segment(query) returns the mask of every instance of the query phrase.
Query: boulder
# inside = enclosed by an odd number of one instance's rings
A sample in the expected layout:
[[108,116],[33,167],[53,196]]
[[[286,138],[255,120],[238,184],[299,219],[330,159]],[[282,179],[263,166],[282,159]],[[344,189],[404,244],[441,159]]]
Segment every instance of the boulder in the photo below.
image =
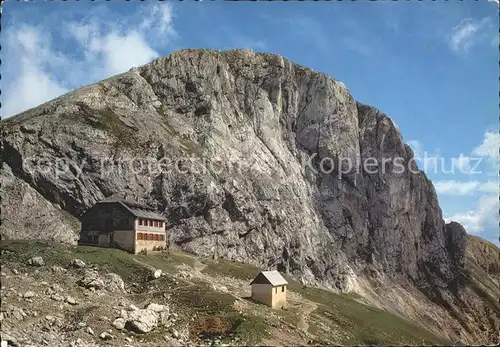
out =
[[66,298],[66,302],[71,305],[76,305],[78,304],[76,300],[77,299],[72,298],[74,297],[69,296]]
[[91,335],[95,335],[95,334],[92,328],[91,327],[87,327],[86,330],[87,333]]
[[45,263],[42,257],[38,256],[36,257],[30,258],[28,261],[28,265],[35,266],[44,266],[45,264]]
[[74,259],[71,263],[71,266],[75,268],[85,268],[86,264],[82,260],[78,259]]
[[133,331],[140,333],[147,333],[155,329],[158,325],[158,314],[152,310],[144,309],[137,310],[129,312],[129,317],[126,324],[127,329]]
[[104,340],[110,340],[114,338],[111,334],[107,332],[104,332],[100,334],[99,337],[100,338]]
[[55,265],[51,267],[51,270],[52,272],[61,274],[66,272],[67,270],[64,268],[60,266]]
[[146,309],[151,310],[158,313],[162,312],[167,311],[169,310],[168,306],[152,303],[150,303],[146,308]]
[[134,311],[139,310],[139,309],[136,305],[132,304],[131,304],[128,306],[129,310]]
[[158,269],[154,271],[153,271],[151,275],[152,279],[156,279],[160,278],[162,274],[162,270]]
[[105,289],[111,292],[121,292],[125,291],[125,285],[123,279],[118,275],[114,273],[106,273],[104,277],[104,285]]
[[64,298],[60,295],[56,293],[54,294],[53,294],[49,297],[53,300],[59,302],[64,301]]
[[64,288],[60,285],[58,283],[54,283],[51,287],[51,289],[57,292],[64,292]]
[[22,296],[25,298],[31,298],[35,296],[35,295],[32,291],[28,291]]
[[101,289],[105,287],[105,285],[104,281],[100,278],[98,273],[96,271],[90,270],[86,270],[83,277],[78,281],[79,285],[88,289],[92,288],[95,289]]
[[1,338],[1,347],[6,347],[10,346],[15,347],[21,346],[20,345],[16,338],[6,332],[2,331]]
[[116,329],[121,330],[125,328],[126,322],[124,318],[118,318],[114,320],[112,324]]

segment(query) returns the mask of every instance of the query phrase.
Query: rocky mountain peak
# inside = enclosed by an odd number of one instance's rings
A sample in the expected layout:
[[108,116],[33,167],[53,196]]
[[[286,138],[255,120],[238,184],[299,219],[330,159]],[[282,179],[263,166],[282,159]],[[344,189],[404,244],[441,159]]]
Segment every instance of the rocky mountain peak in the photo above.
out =
[[308,69],[279,56],[245,50],[182,50],[130,71],[79,89],[2,122],[2,237],[7,238],[40,238],[74,242],[78,232],[77,217],[96,202],[117,192],[125,192],[153,206],[167,216],[172,242],[184,250],[200,255],[222,257],[282,271],[337,290],[356,290],[367,275],[408,286],[425,284],[444,287],[455,278],[463,263],[465,232],[457,222],[445,226],[433,184],[415,164],[413,152],[403,141],[399,128],[390,118],[375,108],[357,103],[343,84],[324,74]]
[[[438,262],[441,268],[439,276],[449,277],[452,259],[463,256],[463,249],[453,247],[454,238],[448,238],[433,186],[420,170],[396,172],[393,160],[397,158],[404,164],[410,163],[413,156],[393,121],[378,110],[356,102],[343,84],[325,75],[297,65],[279,56],[243,50],[221,52],[213,50],[182,50],[131,71],[80,89],[3,122],[4,161],[26,190],[34,190],[52,204],[77,216],[97,201],[116,192],[129,192],[150,202],[170,218],[172,239],[183,248],[202,254],[218,253],[222,256],[281,268],[287,271],[308,274],[340,288],[345,288],[347,278],[369,264],[391,276],[417,279],[428,261]],[[160,166],[162,161],[190,161],[188,171],[168,168],[151,172],[145,162]],[[34,158],[45,158],[52,169],[42,170],[39,165],[20,165]],[[369,173],[362,165],[369,160],[376,161],[376,173]],[[59,174],[53,166],[60,162]],[[21,222],[14,228],[25,229]]]

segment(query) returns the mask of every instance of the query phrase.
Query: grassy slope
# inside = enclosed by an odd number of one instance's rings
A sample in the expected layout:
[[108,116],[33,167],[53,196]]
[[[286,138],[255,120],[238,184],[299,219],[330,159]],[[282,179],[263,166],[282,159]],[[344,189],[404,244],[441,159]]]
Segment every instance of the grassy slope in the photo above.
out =
[[[307,319],[310,333],[314,335],[316,343],[355,344],[444,344],[450,343],[401,318],[358,302],[355,296],[343,294],[336,294],[322,289],[305,287],[288,277],[290,292],[299,294],[305,301],[312,302],[314,306]],[[182,312],[184,324],[188,324],[194,337],[201,332],[217,331],[217,327],[224,326],[243,342],[250,344],[259,344],[265,339],[269,339],[276,329],[283,329],[284,334],[294,331],[298,324],[300,311],[295,307],[280,311],[272,310],[262,305],[245,300],[251,309],[247,311],[237,310],[234,304],[240,297],[230,292],[226,293],[215,290],[209,283],[196,279],[189,281],[178,280],[170,276],[166,276],[155,281],[155,287],[159,292],[171,295],[170,304],[176,306],[178,312]],[[33,256],[42,256],[48,266],[54,265],[67,266],[73,258],[79,258],[89,263],[96,264],[118,274],[129,284],[136,283],[136,290],[131,294],[136,302],[146,302],[154,294],[149,287],[152,283],[147,281],[148,272],[145,268],[146,264],[150,265],[172,275],[178,272],[178,266],[194,267],[196,259],[189,255],[180,253],[145,255],[133,255],[114,249],[107,249],[91,247],[69,247],[59,244],[22,241],[3,241],[0,248],[14,251],[3,256],[2,261],[24,263]],[[249,282],[260,270],[249,265],[223,260],[216,262],[208,260],[202,274],[216,279],[222,276],[231,277]],[[156,339],[155,333],[150,333],[147,338]],[[280,323],[272,328],[277,316]]]
[[[311,314],[309,325],[310,332],[317,336],[316,342],[323,344],[330,342],[346,345],[365,344],[448,344],[451,342],[438,337],[424,329],[416,326],[405,320],[390,313],[363,304],[356,300],[358,296],[350,294],[336,294],[326,290],[312,287],[304,287],[293,279],[287,276],[289,291],[298,293],[304,298],[318,304],[318,308]],[[204,272],[216,275],[226,275],[250,281],[260,270],[249,265],[221,260],[217,263],[210,263]]]
[[500,303],[498,299],[500,296],[500,289],[498,280],[500,263],[499,250],[495,245],[481,238],[468,235],[466,259],[464,274],[468,280],[468,287],[492,309],[498,315],[500,315]]

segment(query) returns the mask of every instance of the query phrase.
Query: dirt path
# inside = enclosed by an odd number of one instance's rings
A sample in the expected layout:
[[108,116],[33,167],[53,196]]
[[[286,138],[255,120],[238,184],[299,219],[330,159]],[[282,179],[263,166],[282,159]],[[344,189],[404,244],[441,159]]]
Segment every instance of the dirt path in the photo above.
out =
[[133,261],[139,264],[152,271],[154,271],[157,269],[154,266],[150,265],[139,260],[135,258],[132,258]]
[[308,322],[310,314],[317,309],[318,305],[315,303],[311,301],[304,301],[302,305],[299,309],[300,314],[299,321],[297,325],[297,328],[308,334],[313,336],[313,334],[310,334],[308,330],[309,330],[309,326]]
[[196,258],[194,258],[194,263],[193,265],[195,272],[201,273],[207,266],[207,265],[202,263]]

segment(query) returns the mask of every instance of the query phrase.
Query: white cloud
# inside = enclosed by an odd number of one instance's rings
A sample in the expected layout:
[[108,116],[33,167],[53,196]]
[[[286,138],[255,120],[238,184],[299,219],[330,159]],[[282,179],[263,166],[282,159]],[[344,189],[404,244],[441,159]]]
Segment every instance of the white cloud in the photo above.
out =
[[407,142],[414,152],[414,156],[421,166],[424,172],[432,172],[436,174],[477,174],[482,173],[481,168],[486,159],[491,166],[492,172],[485,172],[489,176],[497,176],[499,165],[500,135],[499,132],[487,131],[484,135],[482,143],[472,150],[471,155],[465,155],[462,153],[457,157],[446,158],[440,157],[438,149],[431,153],[425,151],[423,146],[418,140],[412,140]]
[[478,156],[492,158],[497,160],[499,156],[500,142],[500,132],[486,132],[484,136],[483,142],[477,147],[473,150],[473,154]]
[[2,107],[0,111],[2,118],[13,115],[46,102],[72,89],[127,71],[132,67],[146,64],[159,56],[154,47],[167,45],[172,37],[176,35],[172,25],[172,7],[165,3],[146,8],[135,16],[129,17],[119,25],[111,18],[101,18],[99,12],[79,22],[72,21],[63,23],[63,28],[59,30],[65,40],[69,40],[74,47],[71,52],[65,52],[55,49],[52,43],[55,32],[51,26],[25,26],[6,29],[5,51],[9,56],[9,74],[4,77],[5,85],[2,89],[7,92],[2,97]]
[[490,131],[485,133],[484,138],[482,143],[473,150],[473,155],[475,155],[486,159],[490,166],[491,170],[488,174],[490,176],[497,176],[500,168],[500,158],[499,154],[500,148],[500,133]]
[[143,39],[139,33],[133,32],[123,36],[112,32],[101,41],[101,51],[103,52],[105,59],[105,72],[111,75],[123,72],[132,67],[142,65],[158,57],[158,53],[149,46],[147,42]]
[[[84,61],[80,63],[81,67],[79,70],[86,74],[95,81],[124,72],[132,67],[146,64],[159,56],[157,52],[151,47],[141,33],[136,31],[130,31],[122,33],[115,29],[103,34],[100,34],[104,31],[93,23],[89,24],[83,23],[68,23],[69,32],[73,37],[84,49]],[[87,68],[85,71],[84,66]]]
[[44,35],[40,28],[25,26],[20,26],[15,32],[11,31],[7,32],[5,43],[6,50],[11,58],[15,56],[17,68],[15,79],[4,88],[2,88],[5,93],[0,111],[0,117],[3,118],[33,107],[52,99],[68,91],[57,79],[48,72],[51,69],[65,63],[64,57],[56,53],[51,50],[52,43],[49,35]]
[[[481,234],[482,237],[491,238],[494,233],[498,234],[499,182],[497,177],[495,180],[474,180],[470,181],[448,180],[440,180],[434,181],[436,192],[440,195],[470,197],[476,197],[478,200],[476,207],[467,211],[455,213],[450,215],[445,213],[445,222],[456,221],[462,224],[468,233],[477,234]],[[484,134],[483,142],[473,149],[470,155],[461,154],[457,157],[451,158],[453,165],[451,166],[460,169],[450,173],[471,174],[481,172],[481,169],[476,165],[481,163],[479,159],[486,159],[491,163],[498,164],[499,157],[500,137],[498,132],[488,131]],[[419,141],[409,141],[408,144],[414,151],[416,159],[421,163],[434,164],[430,158],[436,157],[427,155],[422,145]],[[437,161],[441,166],[443,158],[441,158],[441,162]],[[442,166],[449,169],[450,165]],[[487,173],[482,177],[488,177]],[[443,206],[444,211],[447,206]],[[494,175],[497,176],[497,170]]]
[[476,181],[468,181],[464,182],[453,180],[443,180],[441,181],[435,181],[434,184],[437,193],[445,195],[452,195],[457,196],[470,195],[480,193],[499,193],[499,182],[489,181],[484,182]]
[[494,29],[494,26],[490,17],[486,17],[479,20],[468,18],[464,19],[452,29],[452,33],[449,37],[449,43],[450,47],[454,52],[459,53],[467,52],[475,45],[488,39],[489,35],[488,30]]
[[133,18],[121,25],[117,25],[112,22],[104,22],[98,18],[93,17],[92,21],[72,22],[66,23],[68,30],[68,35],[77,41],[81,46],[85,59],[83,63],[86,69],[82,67],[81,71],[91,69],[85,73],[91,76],[96,81],[128,70],[132,67],[141,66],[159,57],[159,53],[152,47],[157,42],[161,42],[161,45],[167,45],[176,34],[173,25],[173,14],[171,5],[165,3],[146,8],[139,12],[139,20]]
[[475,210],[471,210],[463,213],[458,213],[444,218],[446,222],[455,221],[463,225],[467,232],[471,234],[477,234],[483,232],[489,228],[495,228],[496,231],[498,227],[498,216],[499,200],[497,195],[485,195],[480,198],[478,202]]
[[155,6],[154,6],[152,10],[149,8],[144,9],[142,13],[144,18],[140,26],[141,30],[154,30],[158,34],[166,38],[170,36],[177,35],[173,27],[173,16],[174,16],[171,5],[165,4],[160,4]]
[[452,162],[454,167],[459,170],[460,173],[469,173],[472,171],[471,162],[471,158],[466,156],[465,156],[461,153],[458,158],[452,158]]

